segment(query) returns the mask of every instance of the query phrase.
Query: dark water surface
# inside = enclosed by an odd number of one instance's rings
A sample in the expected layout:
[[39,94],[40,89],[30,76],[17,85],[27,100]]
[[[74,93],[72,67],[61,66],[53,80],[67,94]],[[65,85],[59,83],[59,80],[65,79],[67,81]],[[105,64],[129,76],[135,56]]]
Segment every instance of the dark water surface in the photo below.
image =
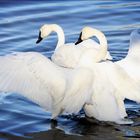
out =
[[[121,59],[126,56],[129,45],[129,38],[130,32],[134,29],[140,28],[140,0],[89,0],[70,1],[38,0],[0,0],[0,55],[4,55],[16,51],[35,51],[40,52],[45,55],[50,56],[55,48],[57,40],[56,34],[54,34],[37,46],[35,43],[37,39],[39,27],[45,23],[56,23],[62,26],[65,32],[66,38],[66,42],[75,42],[82,28],[87,25],[97,28],[104,32],[108,40],[109,46],[109,50],[114,59],[117,60]],[[101,123],[88,123],[84,118],[82,113],[82,117],[76,116],[66,116],[64,115],[59,117],[57,127],[55,127],[53,123],[50,122],[50,113],[48,113],[35,104],[16,94],[10,93],[6,95],[1,92],[0,99],[0,139],[6,140],[9,139],[25,139],[52,140],[56,139],[77,140],[99,140],[132,139],[130,140],[140,139],[140,106],[128,101],[126,105],[129,115],[135,122],[132,126],[124,126]]]

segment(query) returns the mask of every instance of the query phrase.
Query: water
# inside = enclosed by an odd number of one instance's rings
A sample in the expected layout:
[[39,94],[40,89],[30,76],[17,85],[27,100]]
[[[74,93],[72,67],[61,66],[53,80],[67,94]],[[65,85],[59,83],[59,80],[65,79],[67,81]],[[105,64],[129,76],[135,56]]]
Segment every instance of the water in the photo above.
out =
[[[109,50],[115,60],[119,60],[123,58],[127,55],[129,44],[129,36],[132,30],[135,29],[140,28],[140,0],[98,0],[90,1],[92,0],[83,1],[85,0],[73,1],[51,1],[39,0],[41,1],[29,0],[20,1],[12,0],[0,0],[0,55],[4,55],[16,51],[28,52],[29,51],[36,51],[50,57],[56,45],[57,39],[56,34],[53,34],[37,46],[35,43],[37,39],[40,26],[46,23],[56,23],[62,26],[65,32],[66,42],[75,42],[79,35],[81,29],[86,25],[99,29],[104,32],[108,40]],[[54,127],[50,122],[50,114],[45,111],[35,104],[16,94],[9,93],[9,95],[1,94],[0,99],[0,137],[5,140],[8,139],[24,138],[45,139],[53,138],[60,139],[80,139],[87,140],[92,139],[103,140],[106,136],[106,139],[126,139],[139,137],[140,129],[140,115],[139,110],[140,106],[128,101],[126,105],[128,109],[129,116],[135,120],[134,126],[123,126],[98,123],[93,124],[89,123],[82,117],[63,116],[59,117],[57,127]]]

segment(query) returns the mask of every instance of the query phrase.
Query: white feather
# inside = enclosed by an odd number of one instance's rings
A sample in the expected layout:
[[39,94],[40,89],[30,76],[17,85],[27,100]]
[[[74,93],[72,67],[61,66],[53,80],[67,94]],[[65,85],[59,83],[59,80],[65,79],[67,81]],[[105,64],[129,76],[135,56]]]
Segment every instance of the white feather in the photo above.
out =
[[130,38],[130,48],[128,52],[128,55],[125,57],[127,58],[125,58],[120,61],[116,62],[116,63],[124,69],[132,79],[138,83],[140,87],[140,35],[139,30],[135,30],[131,33]]

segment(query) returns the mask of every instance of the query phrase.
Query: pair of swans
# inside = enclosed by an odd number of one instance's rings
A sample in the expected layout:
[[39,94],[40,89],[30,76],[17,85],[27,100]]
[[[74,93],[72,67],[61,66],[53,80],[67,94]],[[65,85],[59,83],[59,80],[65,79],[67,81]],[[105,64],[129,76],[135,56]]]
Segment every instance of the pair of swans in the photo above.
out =
[[[107,51],[107,41],[103,33],[95,29],[89,27],[85,27],[80,34],[78,41],[74,44],[72,43],[68,44],[64,44],[64,34],[62,28],[57,25],[53,24],[51,25],[45,25],[41,27],[40,32],[39,38],[37,42],[38,43],[44,38],[48,36],[52,31],[56,32],[58,36],[58,43],[54,53],[52,56],[52,61],[58,65],[69,68],[76,68],[78,65],[80,60],[83,53],[86,52],[84,55],[86,59],[85,58],[82,64],[83,65],[91,70],[92,70],[94,81],[95,81],[92,86],[92,105],[85,105],[84,109],[87,116],[94,117],[99,120],[104,121],[112,121],[118,123],[132,123],[132,121],[123,118],[127,116],[124,104],[124,99],[127,98],[136,102],[140,102],[140,87],[138,83],[139,79],[135,81],[134,80],[132,75],[136,74],[130,73],[127,69],[124,64],[127,64],[131,68],[136,61],[132,58],[132,55],[135,59],[135,50],[140,49],[139,48],[132,45],[128,55],[124,60],[114,63],[110,61],[100,62],[103,60],[110,59],[110,55]],[[96,36],[99,40],[100,44],[98,44],[94,41],[87,39],[93,36]],[[132,36],[130,42],[134,42],[131,40],[135,37],[135,41],[140,39],[138,37],[136,39],[137,31],[135,31],[130,35]],[[136,71],[135,67],[132,69]],[[136,80],[138,78],[135,76]],[[138,58],[137,59],[138,62]]]
[[[94,56],[94,61],[97,62],[101,60],[112,59],[111,55],[110,54],[107,50],[107,42],[105,37],[104,36],[104,35],[101,36],[102,33],[99,31],[95,29],[92,29],[95,31],[91,32],[98,38],[100,42],[103,47],[99,47],[100,45],[93,40],[90,39],[86,40],[88,35],[90,36],[89,31],[91,31],[89,26],[83,29],[84,31],[82,32],[86,34],[86,38],[83,39],[86,41],[79,43],[81,44],[76,45],[73,43],[69,43],[65,44],[65,38],[64,33],[61,27],[56,24],[50,24],[48,25],[43,25],[40,29],[40,31],[38,39],[36,43],[38,43],[44,38],[48,36],[53,32],[56,32],[58,37],[58,43],[57,43],[55,51],[51,58],[53,62],[59,65],[60,66],[72,68],[77,66],[78,61],[80,60],[80,56],[84,53],[86,49],[92,49],[94,45],[94,54],[91,56]],[[65,53],[66,58],[63,58],[64,55],[60,55],[64,53],[63,52]],[[99,51],[101,55],[98,55],[98,53]],[[104,54],[105,56],[105,57],[103,56]],[[83,33],[83,35],[82,38],[84,35]],[[71,54],[68,53],[70,52]],[[103,38],[103,42],[102,40]]]
[[[89,39],[87,41],[88,36],[90,36],[90,27],[85,27],[82,32],[80,35],[80,37],[82,33],[82,37],[84,37],[84,32],[85,34],[85,36],[84,41],[79,44],[70,43],[64,44],[65,40],[64,37],[64,33],[61,27],[55,24],[50,24],[52,25],[46,25],[42,26],[40,31],[45,30],[49,28],[53,30],[50,31],[54,31],[57,33],[58,37],[58,42],[55,50],[54,53],[51,58],[53,62],[59,65],[60,66],[72,68],[76,67],[78,62],[79,62],[80,58],[80,57],[85,51],[85,50],[89,49],[93,49],[93,51],[94,51],[92,56],[93,58],[94,56],[93,61],[97,62],[101,60],[112,59],[111,55],[110,54],[107,50],[107,42],[103,34],[99,30],[95,29],[92,29],[93,36],[96,36],[99,40],[100,44],[101,42],[102,47],[98,47],[100,46],[96,41]],[[42,38],[47,37],[50,33],[48,35],[48,30],[47,32],[43,33]],[[62,54],[64,53],[65,55]],[[102,34],[102,36],[100,35]]]

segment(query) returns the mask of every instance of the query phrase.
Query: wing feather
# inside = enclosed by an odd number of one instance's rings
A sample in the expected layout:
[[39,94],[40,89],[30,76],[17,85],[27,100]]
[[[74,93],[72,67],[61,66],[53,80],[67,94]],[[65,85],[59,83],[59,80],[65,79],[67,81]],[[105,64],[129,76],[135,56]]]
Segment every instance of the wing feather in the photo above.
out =
[[[41,106],[45,107],[47,109],[51,109],[52,98],[50,92],[51,94],[51,89],[53,93],[54,92],[53,89],[58,88],[55,90],[62,90],[57,86],[58,87],[53,87],[54,84],[52,83],[57,82],[63,78],[60,77],[56,78],[58,81],[51,80],[53,79],[52,71],[51,73],[51,67],[47,72],[45,71],[47,63],[45,62],[50,61],[43,56],[38,53],[17,53],[12,55],[2,56],[0,58],[0,91],[3,92],[15,92],[19,93],[37,103]],[[49,80],[50,84],[51,85],[47,87],[48,83]],[[46,75],[48,80],[45,80],[45,78]],[[59,101],[59,98],[61,95],[59,96],[57,96]]]

